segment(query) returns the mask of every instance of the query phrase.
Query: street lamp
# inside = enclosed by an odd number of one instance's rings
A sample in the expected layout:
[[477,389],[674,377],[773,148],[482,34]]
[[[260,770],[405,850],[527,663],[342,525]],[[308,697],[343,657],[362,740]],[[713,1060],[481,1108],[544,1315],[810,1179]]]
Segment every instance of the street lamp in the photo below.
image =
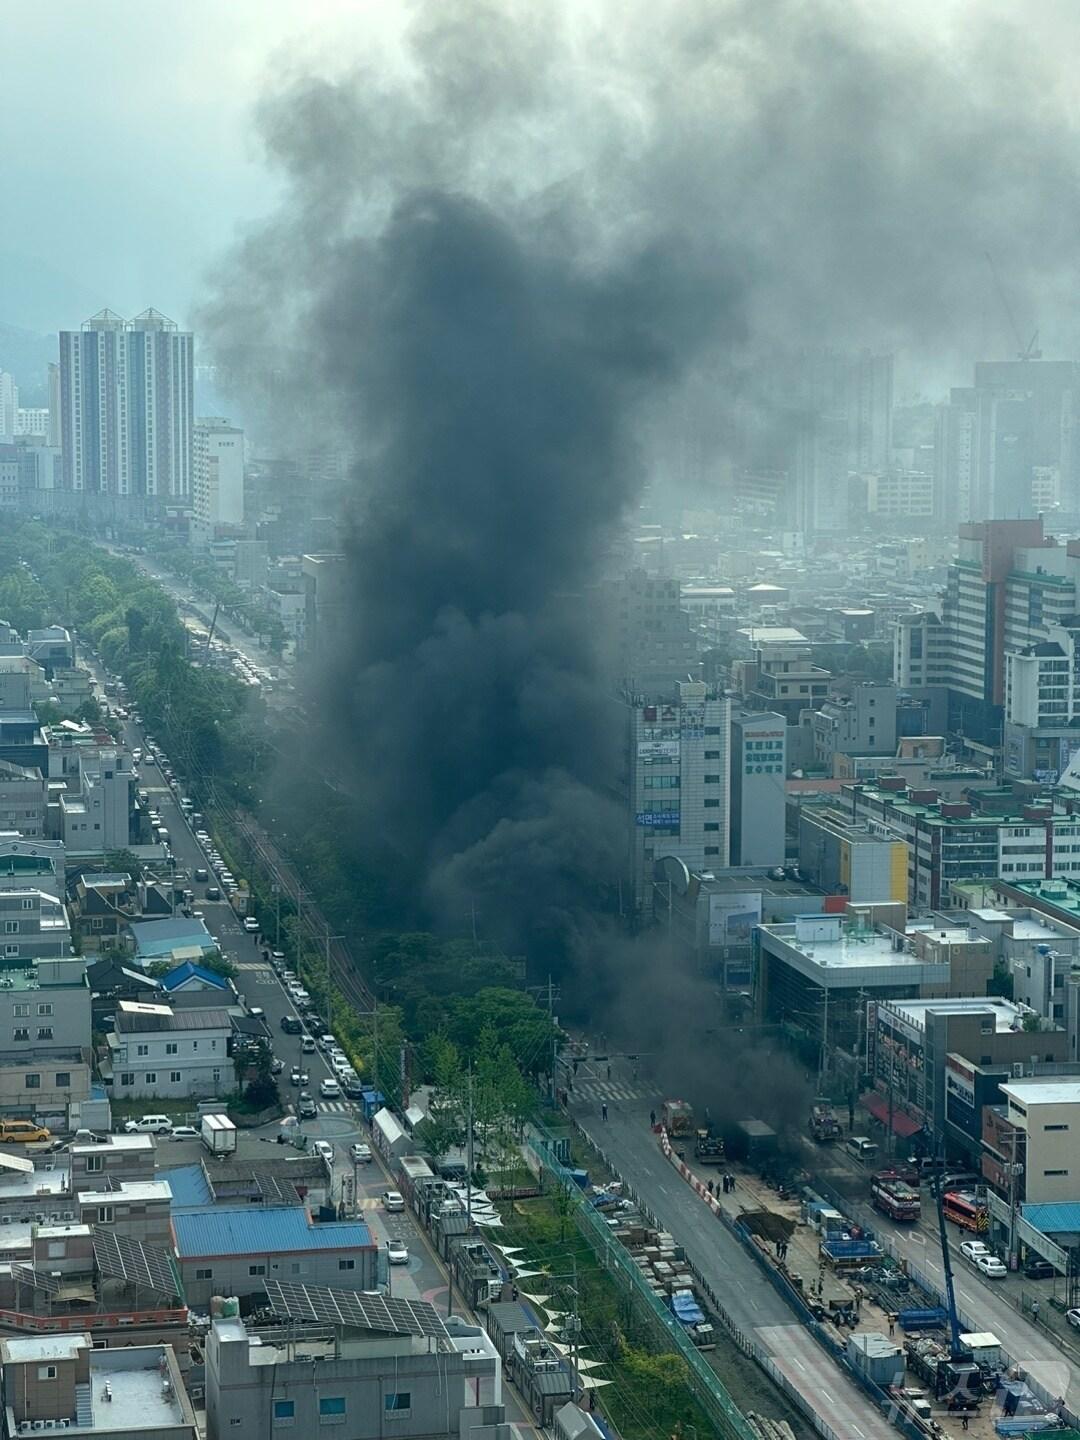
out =
[[387,1264],[387,1293],[388,1297],[392,1297],[392,1267],[390,1259],[390,1242],[388,1238],[386,1242]]

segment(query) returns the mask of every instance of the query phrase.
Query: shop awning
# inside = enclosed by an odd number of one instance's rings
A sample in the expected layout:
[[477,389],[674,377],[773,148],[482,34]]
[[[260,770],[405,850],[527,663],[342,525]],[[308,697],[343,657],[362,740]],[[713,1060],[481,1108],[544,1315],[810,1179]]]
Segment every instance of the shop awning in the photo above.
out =
[[[861,1104],[870,1114],[888,1129],[890,1121],[888,1100],[878,1092],[874,1091],[861,1096]],[[923,1125],[895,1106],[892,1115],[892,1132],[902,1138],[908,1138],[923,1129]]]

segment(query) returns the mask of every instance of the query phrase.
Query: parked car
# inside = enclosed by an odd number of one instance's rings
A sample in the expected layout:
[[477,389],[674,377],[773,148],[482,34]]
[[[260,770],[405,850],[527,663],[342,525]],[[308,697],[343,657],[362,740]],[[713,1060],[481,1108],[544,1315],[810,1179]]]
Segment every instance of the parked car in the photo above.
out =
[[311,1054],[316,1052],[316,1045],[314,1039],[309,1035],[303,1037],[301,1048],[304,1054]]
[[392,1265],[407,1264],[409,1259],[408,1249],[404,1242],[398,1239],[389,1239],[387,1243],[387,1253],[388,1263]]
[[125,1133],[143,1133],[165,1135],[171,1133],[173,1126],[168,1116],[161,1114],[149,1114],[136,1119],[129,1119],[123,1126]]
[[300,1034],[302,1030],[302,1026],[298,1017],[286,1014],[282,1018],[280,1022],[280,1027],[282,1031],[288,1034]]
[[1051,1262],[1041,1258],[1034,1258],[1028,1260],[1024,1267],[1023,1273],[1026,1278],[1033,1279],[1052,1279],[1057,1272]]
[[404,1211],[405,1207],[405,1202],[401,1193],[395,1190],[388,1190],[381,1195],[383,1207],[387,1212],[394,1213],[399,1213]]
[[1069,1324],[1080,1329],[1080,1308],[1071,1308],[1066,1311],[1066,1319]]
[[367,1144],[363,1142],[354,1142],[350,1152],[352,1160],[356,1163],[369,1163],[372,1159],[372,1154],[371,1147]]
[[990,1254],[980,1254],[975,1257],[974,1262],[977,1269],[989,1278],[1001,1279],[1008,1274],[1007,1268],[997,1256]]
[[245,931],[250,934],[256,934],[259,930],[259,923],[256,917],[248,916],[243,919],[243,927]]
[[179,1125],[172,1128],[169,1138],[174,1141],[183,1140],[196,1140],[200,1139],[200,1131],[196,1127],[188,1125]]
[[19,1143],[35,1143],[41,1141],[49,1141],[52,1137],[49,1129],[32,1121],[18,1119],[6,1120],[0,1119],[0,1143],[6,1144]]
[[960,1250],[962,1255],[966,1258],[973,1261],[980,1255],[991,1253],[988,1247],[984,1242],[976,1240],[967,1240],[961,1243]]
[[329,1078],[325,1078],[321,1081],[320,1088],[320,1093],[323,1099],[336,1099],[341,1097],[341,1089],[337,1080]]
[[323,1139],[318,1139],[313,1142],[311,1148],[313,1153],[316,1153],[323,1157],[328,1163],[332,1164],[334,1157],[334,1148],[330,1141]]

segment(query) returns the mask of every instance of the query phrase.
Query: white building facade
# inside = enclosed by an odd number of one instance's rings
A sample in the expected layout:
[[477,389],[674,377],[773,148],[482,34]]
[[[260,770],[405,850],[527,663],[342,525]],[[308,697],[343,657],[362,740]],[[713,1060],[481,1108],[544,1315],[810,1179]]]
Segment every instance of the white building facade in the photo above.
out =
[[227,1045],[233,1026],[227,1010],[214,1008],[173,1011],[169,1006],[122,1001],[117,1006],[115,1032],[108,1037],[112,1078],[111,1094],[116,1098],[161,1098],[214,1096],[235,1086]]

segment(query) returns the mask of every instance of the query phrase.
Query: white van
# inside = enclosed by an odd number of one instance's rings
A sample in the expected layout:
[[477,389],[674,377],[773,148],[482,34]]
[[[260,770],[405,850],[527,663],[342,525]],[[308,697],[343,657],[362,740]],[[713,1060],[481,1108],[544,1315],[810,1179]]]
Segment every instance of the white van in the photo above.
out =
[[879,1151],[878,1145],[865,1136],[852,1135],[847,1138],[845,1147],[847,1152],[862,1163],[866,1164],[876,1159]]

